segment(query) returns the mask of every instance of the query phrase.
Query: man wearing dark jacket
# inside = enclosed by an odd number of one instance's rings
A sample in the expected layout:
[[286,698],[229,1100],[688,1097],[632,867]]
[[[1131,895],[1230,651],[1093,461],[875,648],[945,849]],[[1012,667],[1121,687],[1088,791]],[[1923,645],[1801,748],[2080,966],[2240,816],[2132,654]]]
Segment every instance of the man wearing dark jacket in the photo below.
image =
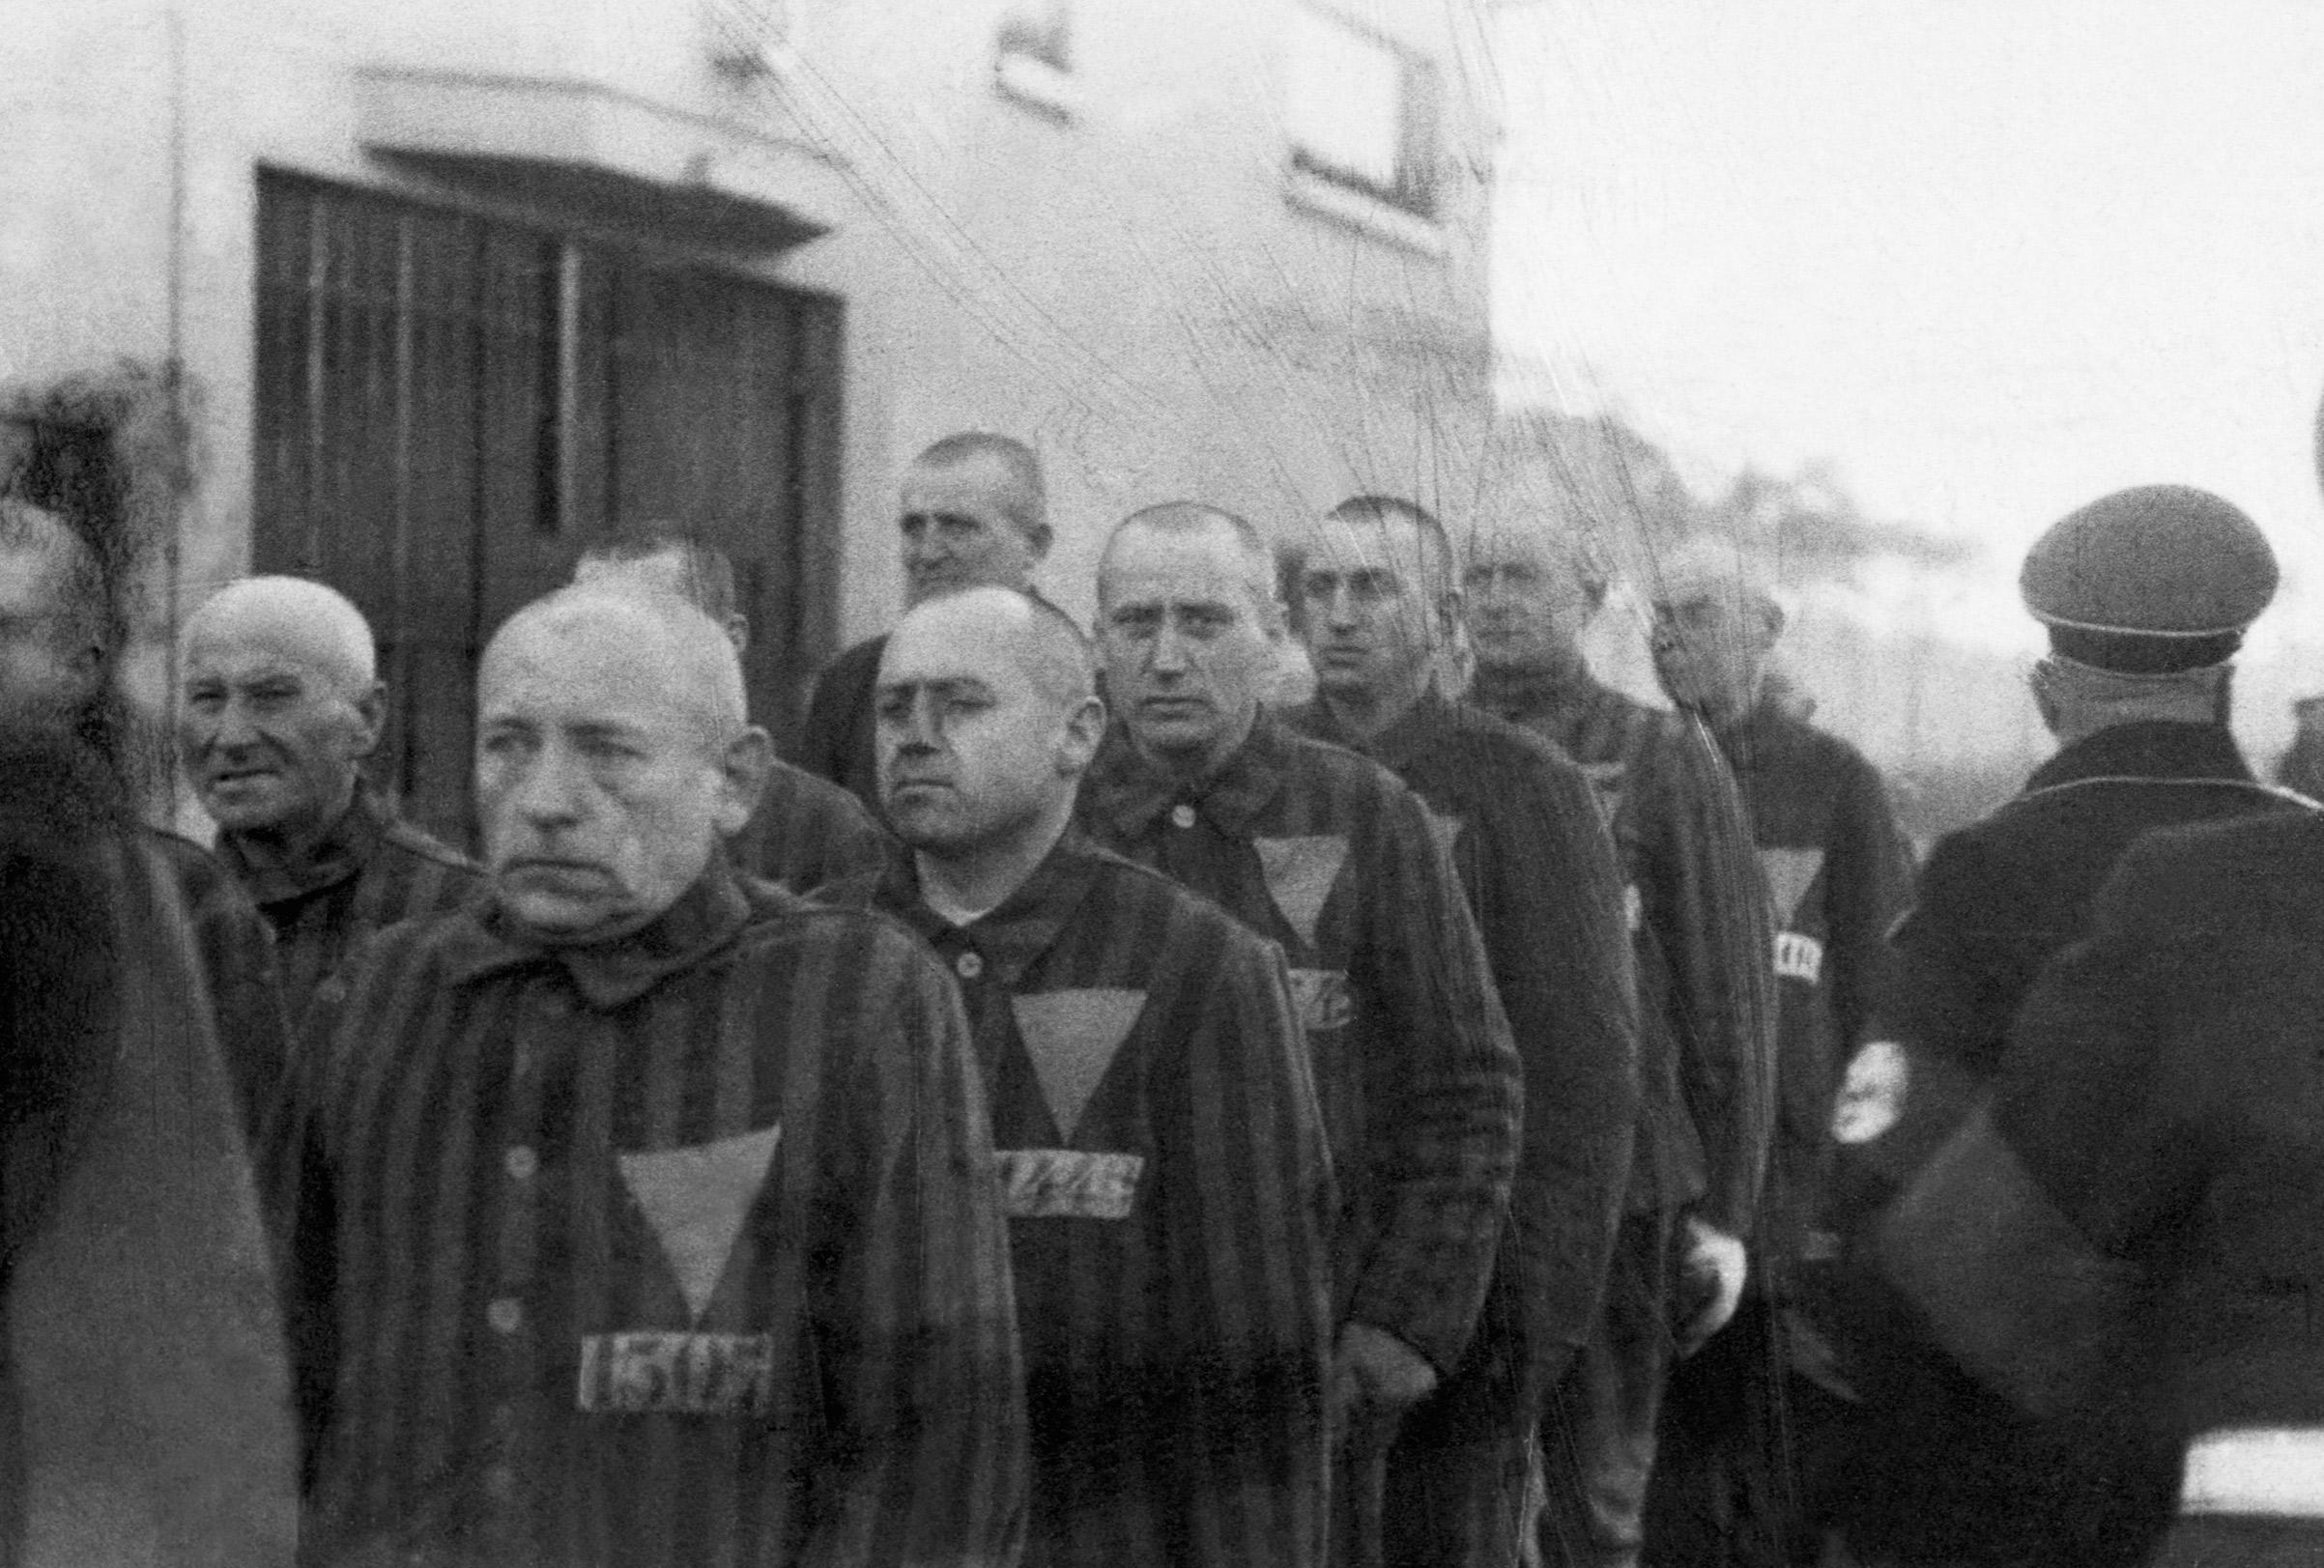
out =
[[1838,1248],[1825,1209],[1833,1095],[1841,1067],[1865,1041],[1887,953],[1885,935],[1910,897],[1911,858],[1879,773],[1854,748],[1785,709],[1794,698],[1774,689],[1768,661],[1785,626],[1785,611],[1758,567],[1726,542],[1703,539],[1656,560],[1652,584],[1656,674],[1674,704],[1708,725],[1742,791],[1771,898],[1776,932],[1771,959],[1780,992],[1778,1115],[1767,1183],[1752,1243],[1752,1282],[1735,1326],[1673,1373],[1648,1517],[1648,1559],[1678,1568],[1707,1568],[1724,1562],[1772,1568],[1822,1559],[1822,1473],[1848,1461],[1833,1441],[1851,1393],[1819,1327],[1816,1302]]
[[214,1031],[200,956],[173,866],[133,821],[117,751],[122,717],[113,686],[124,555],[96,550],[63,518],[0,498],[0,1559],[14,1564],[288,1565],[294,1546],[296,1457],[285,1350],[233,1083]]
[[1390,1510],[1400,1522],[1392,1562],[1499,1568],[1515,1561],[1521,1532],[1528,1446],[1553,1388],[1570,1368],[1595,1322],[1626,1186],[1637,1100],[1637,1044],[1621,876],[1587,779],[1549,744],[1442,696],[1433,668],[1451,638],[1457,607],[1453,552],[1435,517],[1411,501],[1362,496],[1339,504],[1285,556],[1290,620],[1317,671],[1318,699],[1285,716],[1292,727],[1381,761],[1420,795],[1452,852],[1526,1074],[1524,1139],[1511,1204],[1478,1331],[1461,1366],[1404,1423],[1391,1457]]
[[[1032,572],[1047,555],[1052,538],[1040,462],[1029,446],[1002,435],[968,431],[943,438],[925,449],[905,471],[899,499],[899,536],[907,608],[962,587],[985,584],[1030,590]],[[849,648],[825,668],[815,684],[797,759],[800,767],[851,790],[875,814],[879,808],[875,762],[875,686],[885,637],[874,637]]]
[[184,628],[178,739],[184,772],[218,827],[217,852],[275,929],[286,1006],[294,1023],[362,936],[404,919],[452,907],[477,888],[476,867],[464,856],[399,817],[361,777],[360,764],[379,741],[386,710],[370,628],[353,603],[322,584],[291,577],[256,577],[231,584],[203,603]]
[[2176,1483],[2177,1448],[2153,1429],[2143,1387],[2062,1424],[2032,1423],[1969,1379],[1922,1334],[1893,1330],[1911,1317],[1880,1285],[1867,1249],[1879,1212],[1952,1130],[2006,1061],[2012,1020],[2042,967],[2085,932],[2092,899],[2131,843],[2157,828],[2293,810],[2301,804],[2257,783],[2227,729],[2229,661],[2278,584],[2274,554],[2251,519],[2216,495],[2163,484],[2110,494],[2061,519],[2031,549],[2020,579],[2026,609],[2049,628],[2050,651],[2033,672],[2034,698],[2061,747],[2011,803],[1937,843],[1920,875],[1914,906],[1896,930],[1892,987],[1877,1009],[1877,1036],[1848,1067],[1835,1118],[1843,1229],[1849,1233],[1866,1404],[1854,1442],[1856,1491],[1843,1501],[1851,1547],[1898,1563],[2106,1564],[2136,1559],[2167,1522]]
[[911,848],[882,882],[877,903],[925,936],[959,979],[989,1084],[1026,1368],[1032,1471],[1027,1568],[1323,1568],[1328,1452],[1322,1397],[1333,1329],[1328,1244],[1334,1201],[1321,1113],[1280,949],[1166,876],[1096,848],[1072,823],[1075,793],[1105,729],[1087,641],[1059,611],[1014,591],[984,586],[923,605],[905,615],[882,658],[879,728],[888,815]]
[[[2324,1285],[2324,821],[2314,812],[2257,813],[2147,835],[2124,856],[2092,905],[2085,941],[2066,950],[2030,989],[2013,1026],[1994,1098],[1939,1152],[1900,1204],[1882,1240],[1883,1261],[1964,1365],[2024,1410],[2046,1415],[2105,1409],[2113,1384],[2172,1390],[2157,1438],[2183,1474],[2164,1507],[2176,1516],[2151,1560],[2145,1539],[2104,1560],[2173,1568],[2285,1568],[2324,1561],[2324,1358],[2318,1358],[2315,1304]],[[2113,1498],[2143,1517],[2146,1499]]]
[[1738,1305],[1774,1121],[1776,1019],[1767,900],[1740,795],[1701,722],[1641,705],[1600,684],[1586,668],[1578,639],[1603,604],[1607,581],[1547,519],[1525,517],[1483,528],[1472,543],[1464,578],[1468,621],[1478,658],[1472,701],[1555,743],[1590,776],[1607,813],[1624,875],[1637,961],[1643,1100],[1625,1218],[1609,1275],[1606,1309],[1574,1383],[1573,1454],[1544,1453],[1553,1504],[1543,1519],[1542,1554],[1623,1568],[1637,1561],[1660,1401],[1671,1363],[1723,1327]]
[[1291,733],[1259,707],[1258,691],[1279,624],[1273,554],[1250,523],[1210,507],[1179,502],[1137,513],[1115,529],[1101,565],[1098,600],[1107,696],[1119,714],[1082,787],[1080,819],[1099,842],[1173,876],[1285,948],[1316,1072],[1342,1199],[1333,1240],[1336,1321],[1331,1408],[1350,1435],[1334,1484],[1335,1562],[1373,1561],[1412,1515],[1395,1512],[1391,1448],[1401,1421],[1463,1363],[1492,1274],[1520,1148],[1522,1070],[1459,880],[1424,803],[1377,763]]

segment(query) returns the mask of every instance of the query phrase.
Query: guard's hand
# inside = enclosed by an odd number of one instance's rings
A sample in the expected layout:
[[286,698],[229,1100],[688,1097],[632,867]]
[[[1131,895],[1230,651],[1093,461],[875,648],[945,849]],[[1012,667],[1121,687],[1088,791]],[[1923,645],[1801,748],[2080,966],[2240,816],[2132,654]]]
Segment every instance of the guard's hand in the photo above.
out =
[[1687,1240],[1677,1289],[1676,1349],[1681,1357],[1693,1354],[1735,1317],[1748,1268],[1743,1241],[1692,1215],[1686,1219]]
[[1360,1412],[1397,1413],[1420,1402],[1435,1389],[1439,1381],[1437,1371],[1426,1359],[1390,1332],[1360,1323],[1349,1323],[1340,1333],[1330,1375],[1329,1401],[1334,1431],[1344,1431],[1349,1421]]

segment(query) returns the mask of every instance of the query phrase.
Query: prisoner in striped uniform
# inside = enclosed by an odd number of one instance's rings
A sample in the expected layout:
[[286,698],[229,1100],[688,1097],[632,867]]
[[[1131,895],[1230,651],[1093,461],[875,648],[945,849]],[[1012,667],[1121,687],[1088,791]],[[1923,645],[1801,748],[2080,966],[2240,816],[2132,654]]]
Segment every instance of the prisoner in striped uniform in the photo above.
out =
[[1569,1388],[1581,1494],[1557,1499],[1570,1468],[1546,1453],[1556,1501],[1545,1521],[1544,1554],[1625,1568],[1637,1560],[1661,1392],[1673,1358],[1720,1329],[1736,1309],[1773,1128],[1776,1013],[1767,898],[1738,790],[1700,722],[1641,705],[1600,684],[1590,672],[1577,641],[1605,600],[1607,580],[1548,519],[1491,519],[1472,541],[1464,573],[1465,609],[1478,662],[1471,698],[1486,711],[1545,737],[1580,765],[1597,788],[1629,886],[1642,1035],[1642,1103],[1627,1216],[1610,1273],[1604,1320]]
[[898,860],[880,900],[928,937],[959,975],[990,1087],[1025,1354],[1034,1470],[1028,1564],[1087,1568],[1303,1567],[1323,1561],[1327,1452],[1322,1399],[1332,1330],[1326,1241],[1332,1190],[1320,1112],[1280,950],[1167,878],[1092,846],[1070,823],[1077,784],[1104,732],[1087,642],[1062,613],[1009,589],[983,586],[914,609],[886,643],[877,726],[885,813],[915,853]]
[[[728,847],[735,865],[806,895],[828,885],[877,874],[888,861],[893,841],[867,805],[842,785],[777,759],[772,763],[757,811]],[[737,594],[733,563],[723,550],[672,531],[650,531],[641,540],[591,549],[577,563],[574,582],[675,593],[725,628],[738,654],[749,656],[750,627]]]
[[1667,696],[1709,727],[1743,792],[1777,927],[1772,960],[1781,994],[1777,1125],[1752,1253],[1752,1282],[1735,1325],[1672,1375],[1647,1517],[1649,1558],[1677,1566],[1720,1562],[1763,1568],[1817,1559],[1831,1525],[1826,1501],[1861,1468],[1851,1411],[1858,1394],[1830,1339],[1841,1242],[1830,1208],[1833,1101],[1843,1065],[1870,1039],[1870,1015],[1890,957],[1885,936],[1910,900],[1913,861],[1877,768],[1851,745],[1789,712],[1766,677],[1786,614],[1765,574],[1732,547],[1705,542],[1660,561],[1653,591],[1655,670]]
[[269,1155],[301,1274],[297,1334],[315,1441],[304,1538],[309,1561],[474,1564],[1007,1565],[1021,1545],[1024,1497],[1023,1395],[1005,1238],[980,1073],[957,991],[925,947],[884,916],[826,907],[731,872],[719,844],[748,817],[769,743],[744,724],[738,661],[716,626],[680,602],[574,588],[518,613],[487,649],[480,679],[478,784],[493,878],[489,901],[380,933],[310,1021]]
[[360,763],[379,741],[387,708],[370,628],[353,603],[322,584],[287,577],[258,577],[231,584],[201,605],[185,627],[178,741],[183,770],[219,830],[215,851],[274,927],[285,1002],[295,1022],[361,936],[404,919],[449,909],[475,891],[478,881],[473,862],[396,815],[360,777]]
[[1623,1202],[1637,1105],[1637,1039],[1620,870],[1585,777],[1545,742],[1440,695],[1433,669],[1449,641],[1457,605],[1453,552],[1435,517],[1408,500],[1365,496],[1344,502],[1284,553],[1291,619],[1317,670],[1318,700],[1287,716],[1296,728],[1382,761],[1421,796],[1461,875],[1526,1071],[1524,1141],[1511,1206],[1478,1337],[1454,1376],[1406,1421],[1390,1461],[1391,1562],[1504,1568],[1519,1552],[1529,1443],[1550,1388],[1568,1369],[1594,1324]]
[[1100,568],[1100,641],[1117,718],[1081,794],[1081,815],[1099,841],[1173,876],[1285,946],[1326,1116],[1342,1197],[1334,1242],[1339,1327],[1332,1392],[1335,1412],[1356,1418],[1342,1484],[1339,1556],[1377,1552],[1386,1445],[1396,1420],[1459,1366],[1475,1329],[1506,1215],[1517,1154],[1522,1089],[1519,1064],[1459,882],[1421,801],[1376,763],[1291,734],[1260,710],[1256,687],[1273,661],[1270,635],[1277,613],[1269,548],[1246,520],[1187,503],[1141,511],[1116,528]]

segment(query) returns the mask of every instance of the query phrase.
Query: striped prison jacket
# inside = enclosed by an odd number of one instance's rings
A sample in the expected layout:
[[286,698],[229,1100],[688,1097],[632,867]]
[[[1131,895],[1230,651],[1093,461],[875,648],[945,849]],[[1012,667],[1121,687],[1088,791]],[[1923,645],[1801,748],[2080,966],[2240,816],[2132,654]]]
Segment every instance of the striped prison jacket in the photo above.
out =
[[980,1074],[957,992],[923,945],[881,916],[811,904],[768,884],[735,879],[723,861],[645,930],[599,946],[548,949],[527,940],[487,904],[383,932],[353,964],[343,1002],[318,1004],[301,1038],[287,1103],[268,1134],[268,1166],[295,1264],[293,1329],[313,1452],[305,1531],[309,1561],[342,1563],[997,1568],[1015,1559],[1024,1524],[1023,1398],[1007,1249]]
[[1633,1169],[1632,1211],[1696,1207],[1707,1221],[1734,1237],[1750,1236],[1774,1133],[1777,1008],[1767,896],[1738,789],[1701,722],[1635,702],[1597,682],[1589,672],[1480,669],[1470,698],[1486,711],[1549,739],[1577,763],[1595,786],[1630,885],[1642,1035],[1642,1110]]
[[281,983],[289,1016],[296,1027],[324,981],[333,974],[361,937],[398,922],[452,909],[481,886],[475,863],[399,817],[359,780],[351,808],[296,868],[254,865],[231,833],[220,833],[215,849],[218,859],[232,871],[274,929]]
[[1537,738],[1430,692],[1409,712],[1366,743],[1358,743],[1321,703],[1294,711],[1287,720],[1313,737],[1360,751],[1394,771],[1420,797],[1450,851],[1480,932],[1525,1073],[1524,1138],[1506,1233],[1477,1338],[1459,1373],[1438,1398],[1460,1426],[1529,1427],[1537,1401],[1594,1326],[1625,1193],[1638,1101],[1638,1043],[1621,871],[1587,780],[1572,763]]
[[1034,1468],[1029,1568],[1321,1567],[1326,1506],[1323,1381],[1332,1336],[1328,1245],[1332,1185],[1320,1112],[1280,952],[1206,900],[1068,832],[1025,883],[988,914],[958,927],[929,909],[902,857],[877,898],[928,937],[959,977],[990,1086],[1026,1363]]
[[1100,842],[1172,876],[1284,946],[1321,1095],[1341,1200],[1334,1245],[1338,1316],[1391,1331],[1449,1377],[1473,1334],[1505,1221],[1517,1153],[1523,1089],[1518,1063],[1458,881],[1420,800],[1382,768],[1352,754],[1293,735],[1263,714],[1243,746],[1211,778],[1184,789],[1146,767],[1119,727],[1109,733],[1080,793],[1081,817]]

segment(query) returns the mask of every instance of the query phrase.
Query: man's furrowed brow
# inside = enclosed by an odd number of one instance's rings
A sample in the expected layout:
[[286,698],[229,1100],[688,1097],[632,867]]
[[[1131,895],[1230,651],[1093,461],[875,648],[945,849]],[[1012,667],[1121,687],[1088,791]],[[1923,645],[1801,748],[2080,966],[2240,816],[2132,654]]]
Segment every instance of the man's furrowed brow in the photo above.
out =
[[932,697],[940,698],[966,697],[987,698],[991,696],[991,685],[981,678],[967,675],[920,675],[907,673],[897,679],[881,681],[876,689],[880,698],[905,698],[924,691]]

